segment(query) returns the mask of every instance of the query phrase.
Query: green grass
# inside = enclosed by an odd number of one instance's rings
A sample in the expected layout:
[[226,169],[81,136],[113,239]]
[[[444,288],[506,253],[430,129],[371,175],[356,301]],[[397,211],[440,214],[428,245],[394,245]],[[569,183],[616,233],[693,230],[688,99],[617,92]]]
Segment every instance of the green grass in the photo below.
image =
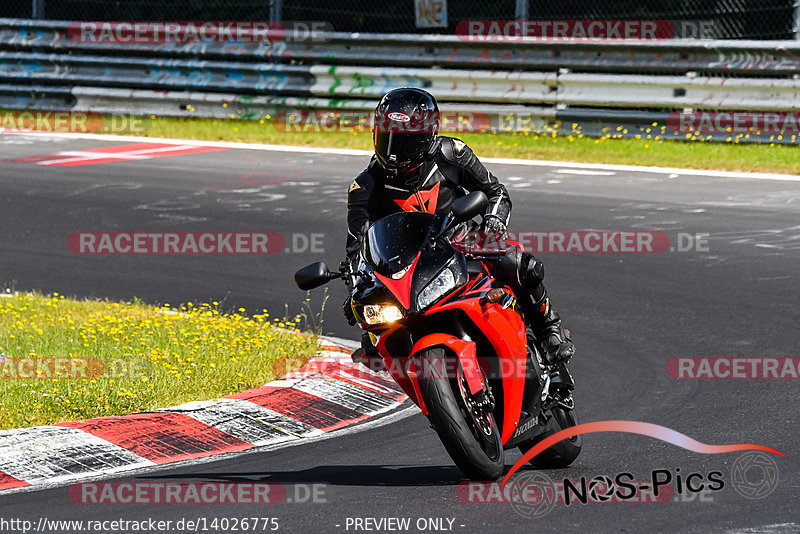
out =
[[[743,134],[731,135],[726,142],[707,141],[699,135],[693,141],[679,141],[661,138],[667,125],[654,124],[641,134],[641,139],[621,138],[622,127],[612,128],[602,139],[584,137],[574,123],[569,131],[554,132],[550,126],[541,126],[538,131],[511,133],[481,133],[445,134],[459,137],[469,144],[479,157],[487,157],[552,160],[557,161],[659,166],[699,169],[800,174],[799,148],[795,145],[740,143]],[[119,124],[97,114],[90,114],[82,131],[128,134],[152,137],[257,143],[314,147],[329,147],[371,150],[371,136],[365,123],[355,125],[352,133],[286,132],[283,126],[272,122],[273,117],[266,115],[260,120],[236,119],[239,110],[233,110],[229,119],[216,119],[163,117],[117,117],[123,119]],[[1,126],[13,127],[19,112],[0,109]]]
[[246,316],[244,308],[232,313],[219,312],[218,304],[197,306],[190,303],[175,311],[168,306],[156,307],[140,303],[69,299],[62,296],[19,293],[0,297],[0,398],[0,430],[46,424],[62,421],[131,413],[172,406],[187,401],[212,399],[262,385],[313,357],[317,347],[317,338],[300,332],[295,322],[270,319],[267,313]]
[[[660,166],[702,169],[800,174],[800,153],[795,145],[762,145],[736,142],[735,137],[731,142],[677,141],[656,139],[659,129],[653,128],[652,139],[629,139],[615,138],[616,131],[600,139],[585,137],[577,133],[553,135],[549,132],[522,134],[469,133],[458,135],[481,157],[494,157],[601,163]],[[354,133],[289,133],[280,131],[268,119],[260,121],[155,117],[146,122],[145,136],[274,144],[364,149],[371,150],[371,136],[368,132]]]

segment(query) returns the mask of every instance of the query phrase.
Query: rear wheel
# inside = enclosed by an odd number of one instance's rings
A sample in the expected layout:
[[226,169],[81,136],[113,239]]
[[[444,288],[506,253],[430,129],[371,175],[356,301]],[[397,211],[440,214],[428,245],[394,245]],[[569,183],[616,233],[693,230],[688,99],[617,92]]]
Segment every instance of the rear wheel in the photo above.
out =
[[[582,447],[582,436],[578,435],[559,442],[546,449],[530,460],[531,464],[537,468],[550,469],[567,467],[578,457]],[[551,413],[559,430],[563,430],[577,425],[578,421],[574,411],[558,405],[551,409]],[[547,432],[519,445],[519,448],[524,454],[542,441],[556,432]]]
[[504,468],[504,453],[500,435],[492,413],[475,413],[473,402],[469,395],[462,369],[458,366],[457,376],[450,377],[442,370],[456,367],[443,365],[449,355],[443,348],[432,348],[424,351],[417,357],[418,364],[424,371],[418,380],[422,399],[429,412],[428,418],[450,456],[462,472],[471,480],[496,480],[502,475]]

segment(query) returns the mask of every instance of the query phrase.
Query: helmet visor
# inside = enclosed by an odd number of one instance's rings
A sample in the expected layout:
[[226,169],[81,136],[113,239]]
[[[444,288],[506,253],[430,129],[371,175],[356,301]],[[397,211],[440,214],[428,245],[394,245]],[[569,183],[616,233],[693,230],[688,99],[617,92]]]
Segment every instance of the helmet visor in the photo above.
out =
[[374,138],[376,155],[385,163],[393,160],[399,168],[421,157],[431,142],[431,135],[424,133],[415,133],[381,132],[376,130]]

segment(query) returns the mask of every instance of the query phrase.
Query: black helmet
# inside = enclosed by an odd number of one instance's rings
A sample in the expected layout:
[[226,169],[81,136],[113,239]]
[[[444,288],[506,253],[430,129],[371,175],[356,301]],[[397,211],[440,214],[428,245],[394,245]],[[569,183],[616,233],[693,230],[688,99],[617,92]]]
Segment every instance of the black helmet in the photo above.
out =
[[405,87],[393,90],[384,95],[375,110],[373,132],[374,150],[379,164],[392,176],[406,176],[418,168],[422,163],[437,137],[439,125],[439,110],[435,98],[429,93],[421,89]]

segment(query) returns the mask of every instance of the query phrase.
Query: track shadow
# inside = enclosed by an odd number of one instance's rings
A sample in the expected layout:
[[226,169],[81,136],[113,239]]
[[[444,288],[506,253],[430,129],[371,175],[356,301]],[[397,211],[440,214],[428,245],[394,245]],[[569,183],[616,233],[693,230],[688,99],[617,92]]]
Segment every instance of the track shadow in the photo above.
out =
[[314,483],[323,483],[335,486],[383,486],[387,487],[422,486],[451,486],[467,480],[456,466],[375,466],[353,465],[332,465],[330,466],[320,466],[305,470],[295,471],[246,472],[234,473],[202,473],[143,476],[139,478],[151,480],[212,481],[237,482],[263,482],[287,484]]

